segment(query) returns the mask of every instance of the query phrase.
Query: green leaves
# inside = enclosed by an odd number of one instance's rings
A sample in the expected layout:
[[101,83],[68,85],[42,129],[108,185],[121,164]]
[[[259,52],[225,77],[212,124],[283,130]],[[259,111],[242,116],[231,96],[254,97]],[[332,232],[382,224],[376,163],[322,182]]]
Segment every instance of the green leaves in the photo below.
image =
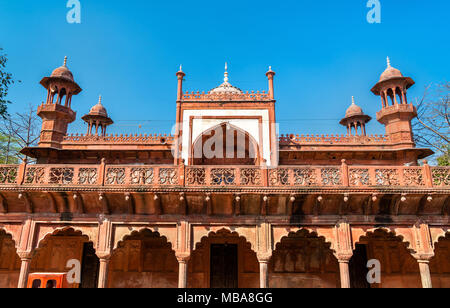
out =
[[14,83],[14,81],[11,73],[6,72],[6,65],[8,60],[6,54],[3,54],[3,50],[4,49],[0,48],[0,114],[4,119],[7,115],[7,105],[11,103],[12,102],[6,99],[6,98],[8,94],[9,86]]

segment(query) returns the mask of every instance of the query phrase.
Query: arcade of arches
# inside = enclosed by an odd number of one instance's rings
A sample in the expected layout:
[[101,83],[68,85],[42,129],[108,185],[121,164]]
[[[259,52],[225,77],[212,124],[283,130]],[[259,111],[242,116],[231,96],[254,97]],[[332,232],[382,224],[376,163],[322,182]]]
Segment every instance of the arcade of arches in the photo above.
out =
[[[260,252],[262,246],[256,245],[249,236],[245,237],[238,232],[221,229],[209,233],[193,244],[191,253],[183,255],[171,236],[167,237],[161,233],[147,229],[130,232],[122,238],[115,239],[116,245],[109,255],[95,251],[101,249],[98,243],[93,243],[88,236],[71,228],[65,228],[44,236],[26,258],[22,258],[12,235],[0,228],[0,287],[14,287],[19,284],[24,260],[29,259],[29,273],[67,272],[66,264],[69,259],[81,260],[81,284],[71,284],[71,287],[90,288],[99,287],[120,288],[173,288],[177,287],[200,288],[255,288],[259,287],[282,288],[288,287],[299,288],[337,288],[341,287],[364,288],[419,288],[427,283],[414,251],[416,247],[400,235],[386,229],[376,229],[361,233],[353,233],[354,240],[353,251],[350,256],[342,257],[335,239],[323,233],[301,228],[284,234],[274,245],[274,249],[265,254]],[[434,253],[422,261],[429,265],[432,286],[439,288],[450,288],[450,232],[435,238]],[[381,283],[369,284],[366,279],[367,273],[367,260],[377,259],[381,265]],[[343,276],[341,263],[348,264],[349,285],[345,286],[347,278]],[[101,260],[106,261],[107,267],[101,270]],[[102,274],[105,282],[102,286]]]

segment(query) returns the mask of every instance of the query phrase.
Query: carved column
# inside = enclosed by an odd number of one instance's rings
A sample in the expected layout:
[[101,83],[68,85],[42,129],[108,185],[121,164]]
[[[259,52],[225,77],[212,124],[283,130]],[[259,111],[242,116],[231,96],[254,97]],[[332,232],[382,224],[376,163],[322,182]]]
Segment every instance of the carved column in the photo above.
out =
[[97,255],[100,261],[99,275],[98,282],[98,288],[107,288],[108,276],[110,260],[112,255],[112,241],[114,230],[112,223],[108,218],[103,220],[99,221],[98,232],[99,236],[97,246]]
[[188,262],[190,258],[190,255],[186,254],[180,254],[176,256],[179,263],[179,271],[178,288],[185,289],[187,288],[187,278],[188,266]]
[[418,221],[413,228],[415,239],[416,253],[412,254],[419,264],[420,274],[423,288],[432,288],[432,283],[430,270],[429,265],[430,260],[434,257],[434,249],[429,227],[426,223],[422,221]]
[[257,257],[259,262],[260,268],[260,288],[269,288],[269,268],[268,264],[272,256],[273,249],[272,234],[272,226],[268,223],[262,223],[258,228],[258,239],[257,243],[258,249]]
[[269,288],[269,269],[268,265],[271,257],[269,254],[260,255],[262,254],[258,255],[258,259],[260,267],[260,288],[264,289]]
[[347,222],[343,221],[337,224],[335,228],[336,247],[336,251],[335,255],[338,260],[339,264],[340,272],[341,288],[351,288],[350,274],[349,267],[349,262],[353,255],[353,246],[352,242],[350,225]]
[[98,255],[100,260],[100,264],[98,282],[98,289],[107,288],[108,275],[109,267],[111,256],[110,254],[101,254],[99,255]]
[[21,260],[21,265],[19,279],[18,284],[18,288],[26,288],[27,286],[28,277],[30,270],[31,263],[32,257],[32,253],[30,252],[18,252],[18,254]]
[[349,268],[349,264],[350,258],[341,258],[338,260],[339,264],[340,272],[341,288],[351,288],[350,273]]
[[429,265],[430,260],[418,260],[421,278],[423,288],[432,288],[432,283],[430,270]]

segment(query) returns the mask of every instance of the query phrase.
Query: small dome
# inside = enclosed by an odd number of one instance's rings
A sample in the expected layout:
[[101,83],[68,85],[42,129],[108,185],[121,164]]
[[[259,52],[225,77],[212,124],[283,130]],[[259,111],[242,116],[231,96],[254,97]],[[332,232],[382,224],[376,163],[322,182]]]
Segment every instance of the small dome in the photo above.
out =
[[391,66],[389,56],[387,59],[387,67],[380,77],[380,82],[383,81],[393,78],[402,77],[404,77],[401,72],[401,71]]
[[89,115],[99,116],[108,117],[107,111],[105,107],[102,105],[101,100],[101,95],[97,104],[90,109]]
[[345,117],[349,117],[357,115],[364,115],[362,108],[354,104],[353,104],[347,109]]
[[219,86],[208,92],[211,94],[243,94],[243,91],[238,88],[233,86],[229,83],[228,72],[228,66],[226,62],[225,65],[224,82]]
[[224,94],[241,94],[244,92],[238,88],[233,86],[230,83],[226,82],[225,82],[218,87],[217,87],[211,90],[209,93]]
[[52,72],[51,77],[55,77],[64,78],[69,80],[73,82],[74,80],[74,78],[72,72],[68,69],[66,65],[67,63],[67,57],[65,57],[64,61],[64,65],[56,69]]

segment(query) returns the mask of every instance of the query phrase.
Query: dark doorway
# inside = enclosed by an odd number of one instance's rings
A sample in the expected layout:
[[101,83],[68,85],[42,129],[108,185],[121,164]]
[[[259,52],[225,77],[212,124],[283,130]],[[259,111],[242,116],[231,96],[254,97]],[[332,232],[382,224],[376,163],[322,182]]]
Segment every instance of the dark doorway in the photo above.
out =
[[89,242],[90,243],[84,243],[83,252],[83,256],[81,272],[81,281],[80,288],[97,288],[98,282],[99,260],[95,253],[95,249],[93,247],[93,243]]
[[211,251],[210,278],[210,288],[238,288],[238,245],[227,245],[211,244]]
[[350,272],[351,288],[370,288],[370,285],[367,280],[368,269],[367,266],[368,259],[367,258],[367,249],[366,245],[362,244],[356,244],[355,250],[352,258],[351,259],[349,264],[350,268]]

